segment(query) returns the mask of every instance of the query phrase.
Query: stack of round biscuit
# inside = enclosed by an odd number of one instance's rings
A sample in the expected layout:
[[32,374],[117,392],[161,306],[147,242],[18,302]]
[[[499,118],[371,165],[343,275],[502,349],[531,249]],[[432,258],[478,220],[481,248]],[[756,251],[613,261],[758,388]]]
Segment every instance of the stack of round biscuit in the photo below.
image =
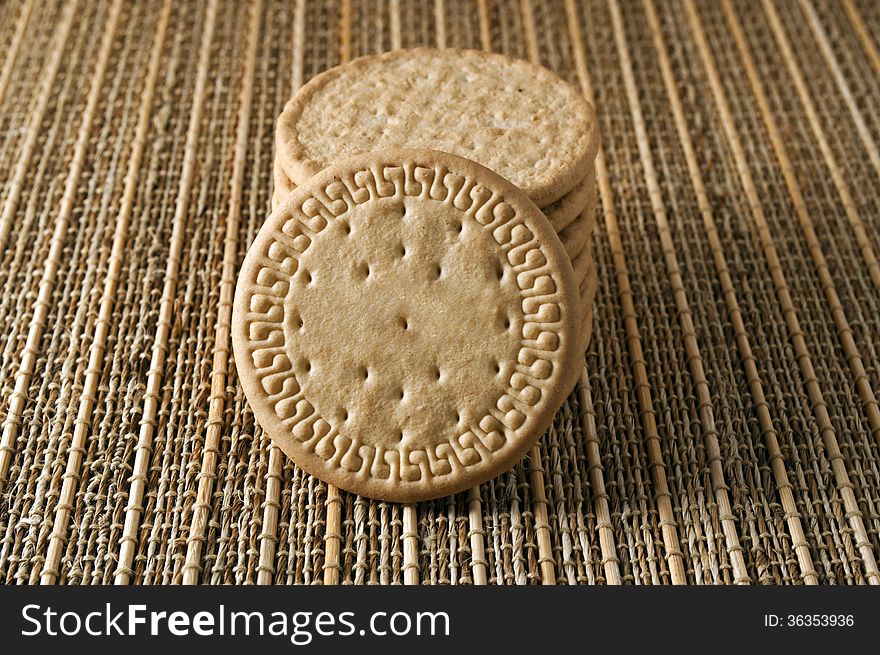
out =
[[[413,427],[408,438],[405,427],[414,420],[410,413],[396,423],[371,414],[371,424],[393,432],[401,426],[398,442],[378,438],[345,437],[349,412],[326,400],[327,385],[315,392],[328,413],[342,413],[337,426],[328,418],[326,434],[334,436],[336,447],[312,445],[304,450],[298,445],[319,439],[313,426],[309,436],[291,440],[278,433],[293,429],[278,422],[278,412],[266,411],[261,422],[276,442],[306,470],[346,489],[391,500],[414,500],[456,491],[499,473],[511,464],[510,451],[521,457],[524,447],[533,444],[573,385],[590,338],[596,278],[591,245],[595,219],[596,191],[593,164],[599,143],[594,109],[576,89],[544,68],[505,56],[477,51],[414,49],[361,58],[330,70],[312,79],[290,99],[277,123],[272,206],[276,232],[299,216],[297,225],[308,223],[306,207],[323,206],[328,220],[343,215],[347,231],[354,224],[358,194],[352,191],[368,172],[370,196],[382,197],[375,187],[387,182],[388,193],[394,192],[387,171],[403,170],[399,177],[415,184],[414,162],[435,162],[434,183],[450,194],[459,179],[471,179],[459,194],[469,194],[462,205],[457,198],[450,206],[460,234],[464,226],[484,224],[487,219],[467,212],[467,205],[485,201],[478,188],[505,189],[492,193],[505,195],[492,216],[501,216],[500,206],[521,206],[520,211],[503,220],[524,221],[528,233],[543,242],[533,256],[546,264],[557,253],[571,265],[549,275],[563,297],[570,285],[573,297],[571,344],[565,344],[566,374],[546,373],[558,388],[540,408],[541,421],[512,418],[516,413],[532,418],[518,403],[526,396],[537,398],[541,393],[511,372],[510,383],[521,397],[504,406],[501,398],[474,429],[451,439],[443,435],[421,460],[409,449],[433,440]],[[250,385],[245,378],[262,376],[260,358],[252,349],[255,325],[271,313],[260,313],[273,302],[262,298],[236,301],[237,324],[236,359],[243,352],[242,377],[251,405],[278,403],[266,385]],[[366,165],[347,187],[339,186],[335,199],[322,200],[334,185],[323,178],[321,190],[316,190],[315,176],[330,169],[340,179]],[[412,208],[429,211],[411,202],[397,185],[400,213],[404,219]],[[256,286],[259,273],[245,265],[238,287]],[[533,356],[522,352],[512,366],[529,366],[530,374],[540,369]],[[353,263],[357,271],[352,278],[358,284],[372,273],[369,262]],[[504,457],[493,456],[491,443],[517,443]],[[534,326],[524,317],[519,338],[529,340]],[[301,371],[291,389],[302,391],[304,377],[315,373]],[[551,338],[542,332],[536,339],[566,340],[565,329],[558,326],[559,334]],[[499,280],[513,260],[510,251],[499,267]],[[407,255],[406,237],[398,236],[401,259]],[[375,226],[361,228],[362,238],[369,242]],[[342,443],[349,451],[347,470],[341,463],[347,457],[337,451]],[[385,476],[376,472],[387,461],[392,472]],[[510,189],[490,175],[490,171],[511,184]],[[442,364],[437,364],[437,382],[442,381]],[[435,335],[442,327],[431,322],[431,333]],[[337,370],[334,384],[345,386]],[[406,397],[405,384],[400,383],[400,399]],[[479,466],[467,460],[475,458],[489,464]],[[286,242],[282,235],[270,249]],[[551,310],[541,304],[542,317]],[[463,421],[460,408],[456,413],[458,423]],[[408,485],[414,475],[422,481]],[[366,385],[370,380],[368,372],[361,382]],[[353,368],[373,370],[355,363]],[[472,170],[466,162],[480,164]],[[408,319],[400,318],[409,331]]]

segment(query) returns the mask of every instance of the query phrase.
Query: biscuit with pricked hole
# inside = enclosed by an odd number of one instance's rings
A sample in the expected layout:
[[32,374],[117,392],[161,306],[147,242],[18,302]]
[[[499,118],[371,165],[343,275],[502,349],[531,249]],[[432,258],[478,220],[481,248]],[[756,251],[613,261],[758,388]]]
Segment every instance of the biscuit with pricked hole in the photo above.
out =
[[563,246],[544,215],[518,188],[488,169],[462,158],[430,150],[391,150],[351,158],[326,169],[289,194],[260,230],[243,263],[234,299],[232,339],[239,377],[255,416],[272,440],[305,471],[341,488],[375,498],[408,502],[455,493],[494,477],[515,464],[543,433],[574,384],[582,336],[579,285]]

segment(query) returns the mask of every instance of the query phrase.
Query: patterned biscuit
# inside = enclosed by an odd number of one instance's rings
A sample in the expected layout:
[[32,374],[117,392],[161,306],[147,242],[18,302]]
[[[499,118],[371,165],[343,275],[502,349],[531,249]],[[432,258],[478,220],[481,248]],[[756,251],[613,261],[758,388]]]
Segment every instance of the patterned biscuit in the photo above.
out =
[[580,289],[565,251],[546,218],[524,193],[492,171],[460,157],[428,150],[390,150],[344,160],[321,172],[291,193],[265,223],[243,262],[234,300],[232,338],[239,377],[255,416],[274,442],[304,470],[344,489],[379,499],[408,502],[450,494],[483,482],[511,467],[543,433],[574,383],[573,370],[580,365]]
[[301,88],[287,104],[276,125],[276,152],[286,176],[297,184],[344,156],[395,147],[428,147],[467,157],[483,164],[521,188],[540,208],[551,204],[573,189],[589,170],[599,145],[594,109],[580,92],[545,68],[499,54],[465,50],[418,48],[359,58],[318,75]]

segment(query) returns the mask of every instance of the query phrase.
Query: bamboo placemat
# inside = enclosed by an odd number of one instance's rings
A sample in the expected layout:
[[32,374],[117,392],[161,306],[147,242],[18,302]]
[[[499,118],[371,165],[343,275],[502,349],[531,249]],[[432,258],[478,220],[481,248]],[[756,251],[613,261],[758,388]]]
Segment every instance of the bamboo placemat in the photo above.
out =
[[[0,5],[0,578],[4,583],[449,583],[453,584],[880,583],[880,263],[880,5],[869,0],[664,1],[654,0],[254,0],[249,3],[19,0]],[[230,303],[238,265],[269,209],[274,121],[293,89],[324,69],[362,54],[418,45],[491,49],[540,62],[578,86],[597,106],[604,143],[596,164],[602,212],[593,247],[599,273],[592,342],[579,386],[540,443],[516,469],[465,494],[405,507],[352,496],[305,475],[272,446],[254,421],[237,381],[229,343]]]

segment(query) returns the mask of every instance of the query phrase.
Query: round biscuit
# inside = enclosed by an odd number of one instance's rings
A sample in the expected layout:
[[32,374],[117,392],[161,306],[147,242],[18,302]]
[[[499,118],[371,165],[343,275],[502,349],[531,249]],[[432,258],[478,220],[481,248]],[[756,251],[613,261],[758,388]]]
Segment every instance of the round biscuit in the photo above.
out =
[[441,150],[477,161],[519,186],[540,208],[551,204],[572,190],[592,164],[598,148],[597,122],[593,108],[580,91],[545,68],[501,54],[472,50],[418,48],[362,57],[315,76],[290,99],[276,125],[276,153],[288,178],[299,185],[326,166],[346,156],[396,147],[423,147]]
[[247,253],[238,280],[233,308],[232,339],[238,375],[252,410],[269,437],[302,469],[340,488],[382,500],[412,502],[462,491],[502,473],[518,461],[543,433],[574,384],[581,338],[579,286],[565,251],[547,219],[522,191],[495,173],[472,161],[433,150],[389,150],[346,159],[317,174],[291,192],[269,217]]

